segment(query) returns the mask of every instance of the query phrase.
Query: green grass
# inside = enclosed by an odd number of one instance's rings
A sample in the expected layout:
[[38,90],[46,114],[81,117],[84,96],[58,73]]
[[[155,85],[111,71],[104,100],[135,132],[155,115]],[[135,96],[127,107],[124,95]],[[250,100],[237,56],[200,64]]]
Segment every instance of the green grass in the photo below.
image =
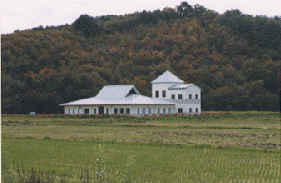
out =
[[[212,146],[198,146],[165,144],[127,143],[109,142],[73,141],[26,139],[4,139],[2,142],[2,150],[6,156],[5,161],[12,165],[9,168],[14,170],[15,174],[21,177],[31,174],[31,169],[34,169],[36,178],[42,172],[54,172],[55,175],[61,178],[66,176],[68,180],[81,179],[88,179],[92,181],[96,179],[96,172],[99,167],[95,164],[100,157],[103,161],[101,168],[104,172],[102,175],[102,181],[107,182],[167,182],[223,182],[231,180],[244,180],[255,181],[264,179],[265,182],[276,182],[280,177],[280,164],[278,151],[267,151],[254,149],[238,148],[215,148]],[[88,177],[84,176],[87,171],[89,172]],[[98,148],[101,143],[102,149]],[[15,158],[16,162],[12,162]]]
[[[280,139],[281,135],[280,114],[271,112],[235,112],[219,115],[214,112],[205,112],[205,115],[195,116],[170,116],[142,117],[138,118],[129,116],[90,116],[38,115],[34,116],[26,115],[2,115],[2,182],[34,182],[38,181],[45,182],[149,182],[261,182],[279,182],[280,176],[280,150],[281,146]],[[100,143],[103,148],[98,148]]]

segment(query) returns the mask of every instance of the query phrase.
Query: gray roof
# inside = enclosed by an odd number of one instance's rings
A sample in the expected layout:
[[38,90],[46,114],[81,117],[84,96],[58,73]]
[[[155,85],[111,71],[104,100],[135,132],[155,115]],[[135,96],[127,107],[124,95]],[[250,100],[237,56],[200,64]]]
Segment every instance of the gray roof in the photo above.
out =
[[191,86],[193,86],[193,84],[178,84],[180,85],[175,85],[168,88],[170,90],[178,90],[185,89]]
[[159,99],[156,99],[144,96],[139,94],[139,91],[133,86],[135,85],[111,85],[109,86],[104,86],[102,90],[100,90],[100,91],[96,97],[86,98],[88,99],[82,99],[62,104],[60,104],[61,106],[76,105],[104,105],[109,104],[107,105],[116,104],[176,104],[172,102]]
[[125,98],[130,92],[130,90],[132,94],[139,94],[139,91],[133,86],[135,85],[111,85],[107,86],[104,86],[100,91],[96,97],[96,98],[101,99],[112,99],[121,98]]
[[138,94],[129,94],[128,96],[124,98],[106,99],[100,99],[96,97],[89,98],[87,99],[83,99],[67,103],[61,104],[59,105],[64,106],[83,105],[104,105],[123,104],[140,104],[155,105],[159,104],[164,105],[173,105],[176,103],[168,101],[159,99],[156,99],[148,97]]
[[184,83],[184,81],[180,79],[176,76],[172,74],[168,69],[167,71],[166,71],[161,75],[156,78],[156,79],[151,82],[152,84],[157,83]]

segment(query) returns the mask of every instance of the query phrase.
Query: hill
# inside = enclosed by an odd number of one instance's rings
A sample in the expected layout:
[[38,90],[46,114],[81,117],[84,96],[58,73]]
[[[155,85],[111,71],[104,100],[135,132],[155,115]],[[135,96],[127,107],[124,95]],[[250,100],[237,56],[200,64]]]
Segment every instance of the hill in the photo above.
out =
[[110,16],[92,17],[88,15],[82,15],[71,25],[64,25],[56,27],[39,27],[23,31],[16,31],[12,34],[1,35],[2,113],[28,113],[32,111],[39,113],[53,113],[62,112],[58,104],[78,99],[95,96],[104,85],[125,84],[134,84],[143,95],[151,95],[151,81],[168,69],[183,80],[199,85],[202,89],[202,110],[226,110],[227,106],[235,110],[279,110],[280,101],[281,31],[281,21],[279,16],[272,18],[261,16],[244,15],[238,10],[232,10],[220,15],[199,5],[191,6],[183,2],[177,9],[167,8],[150,12],[145,11],[122,16]]

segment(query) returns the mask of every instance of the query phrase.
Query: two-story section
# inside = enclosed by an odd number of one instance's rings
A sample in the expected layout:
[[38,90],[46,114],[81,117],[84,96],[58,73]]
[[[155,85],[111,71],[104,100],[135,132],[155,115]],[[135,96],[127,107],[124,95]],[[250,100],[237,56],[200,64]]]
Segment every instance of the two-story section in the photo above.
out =
[[179,113],[193,114],[195,113],[200,114],[201,112],[201,89],[197,86],[193,84],[184,84],[184,81],[180,79],[169,71],[168,70],[154,80],[151,82],[152,86],[152,98],[156,98],[163,99],[176,103],[175,108],[176,106],[176,112]]

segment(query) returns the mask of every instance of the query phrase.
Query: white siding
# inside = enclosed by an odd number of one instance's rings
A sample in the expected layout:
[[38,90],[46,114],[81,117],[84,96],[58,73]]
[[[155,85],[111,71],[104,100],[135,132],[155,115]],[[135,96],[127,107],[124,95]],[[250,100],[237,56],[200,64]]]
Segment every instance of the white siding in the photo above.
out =
[[[179,84],[177,83],[155,83],[157,84],[152,84],[152,98],[156,98],[155,93],[155,91],[159,91],[159,99],[171,99],[170,98],[169,92],[168,88],[176,84]],[[167,97],[163,98],[162,93],[163,90],[167,91],[166,92],[166,96]]]
[[178,99],[178,95],[181,94],[182,94],[183,98],[181,99],[187,99],[186,94],[186,90],[169,90],[168,94],[168,98],[166,99],[171,99],[171,95],[174,94],[175,94],[175,99]]
[[[196,114],[194,113],[200,114],[201,112],[201,104],[177,104],[176,106],[176,110],[178,113],[178,108],[182,108],[183,109],[183,113],[186,114]],[[192,112],[189,111],[190,107],[192,110]],[[198,108],[198,112],[196,112],[196,108]]]
[[198,99],[201,99],[201,92],[200,88],[196,87],[198,86],[193,85],[191,86],[186,89],[186,96],[187,98],[185,99],[189,99],[189,94],[192,94],[192,99],[195,99],[195,94],[198,94]]

